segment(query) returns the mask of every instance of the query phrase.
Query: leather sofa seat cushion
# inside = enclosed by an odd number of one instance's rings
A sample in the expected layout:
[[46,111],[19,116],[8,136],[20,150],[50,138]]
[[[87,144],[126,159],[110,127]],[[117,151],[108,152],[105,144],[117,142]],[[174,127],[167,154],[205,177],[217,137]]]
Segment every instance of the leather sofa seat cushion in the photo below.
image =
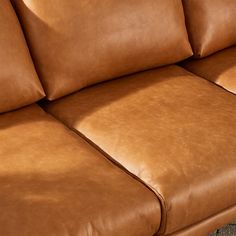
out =
[[152,236],[158,229],[160,221],[160,204],[154,193],[141,183],[113,164],[81,138],[53,118],[36,105],[0,115],[0,193],[0,235],[9,236],[44,236],[55,235],[59,236],[72,235],[95,235],[122,236],[126,235],[139,236],[147,235]]
[[22,23],[39,74],[43,82],[49,101],[76,91],[84,87],[119,76],[179,61],[192,55],[192,51],[188,39],[182,4],[181,0],[138,0],[107,0],[103,1],[53,0],[13,0],[17,11]]
[[45,105],[45,109],[81,135],[115,161],[119,163],[130,172],[138,177],[153,189],[162,202],[162,219],[163,223],[160,232],[169,234],[204,220],[236,204],[236,133],[236,100],[234,95],[226,92],[217,86],[199,77],[195,76],[178,66],[169,66],[140,73],[97,85]]
[[188,60],[182,63],[181,65],[188,70],[206,79],[215,83],[229,91],[236,94],[236,47],[230,47],[232,48],[225,49],[212,55],[202,59],[196,60]]
[[44,96],[44,92],[42,88],[34,68],[20,25],[11,4],[9,0],[1,0],[0,3],[0,72],[0,113],[9,111],[23,106],[28,105],[38,100]]
[[190,40],[193,47],[194,53],[196,57],[204,57],[222,49],[229,47],[236,44],[236,4],[235,0],[195,0],[183,0],[185,11],[187,26],[189,33]]

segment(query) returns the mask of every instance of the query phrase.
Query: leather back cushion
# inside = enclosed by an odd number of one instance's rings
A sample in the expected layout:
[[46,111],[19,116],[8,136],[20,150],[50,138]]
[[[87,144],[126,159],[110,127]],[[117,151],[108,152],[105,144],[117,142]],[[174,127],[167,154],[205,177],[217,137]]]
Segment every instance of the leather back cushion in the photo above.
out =
[[32,103],[38,100],[44,96],[44,92],[42,88],[36,73],[22,32],[17,18],[11,4],[9,0],[1,0],[0,3],[0,113],[9,111]]
[[178,0],[86,0],[15,0],[15,7],[22,22],[38,71],[43,82],[49,101],[73,92],[90,85],[116,77],[135,72],[151,68],[176,62],[192,55],[192,51],[188,39],[183,10],[182,1]]
[[192,44],[195,56],[196,57],[204,57],[209,55],[215,52],[230,46],[236,44],[236,0],[183,0],[185,11],[187,26],[189,33],[190,40]]

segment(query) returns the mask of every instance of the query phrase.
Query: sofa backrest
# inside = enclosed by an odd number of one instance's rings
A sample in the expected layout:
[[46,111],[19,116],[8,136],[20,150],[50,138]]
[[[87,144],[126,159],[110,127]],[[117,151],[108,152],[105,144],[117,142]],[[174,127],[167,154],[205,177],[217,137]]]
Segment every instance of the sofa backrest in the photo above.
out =
[[192,50],[188,39],[183,11],[182,0],[104,0],[100,1],[76,0],[12,0],[21,21],[36,67],[45,89],[48,99],[53,100],[93,84],[127,74],[177,62],[192,55]]
[[32,103],[38,100],[44,96],[44,92],[38,78],[32,61],[25,41],[24,36],[17,18],[11,4],[9,0],[1,0],[0,3],[0,68],[0,113],[9,111]]
[[190,40],[194,51],[195,57],[204,57],[209,55],[215,52],[233,45],[236,44],[236,0],[183,0],[184,7],[186,18],[186,22],[189,33]]

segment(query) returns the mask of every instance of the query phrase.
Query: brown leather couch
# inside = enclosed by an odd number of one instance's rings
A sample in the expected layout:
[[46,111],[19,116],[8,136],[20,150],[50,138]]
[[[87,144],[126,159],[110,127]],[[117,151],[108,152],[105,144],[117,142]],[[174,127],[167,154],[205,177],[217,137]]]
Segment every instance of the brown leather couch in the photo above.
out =
[[236,220],[236,0],[106,0],[100,1],[78,0],[0,0],[0,208],[0,236],[151,236],[155,235],[176,236],[203,236],[224,225]]

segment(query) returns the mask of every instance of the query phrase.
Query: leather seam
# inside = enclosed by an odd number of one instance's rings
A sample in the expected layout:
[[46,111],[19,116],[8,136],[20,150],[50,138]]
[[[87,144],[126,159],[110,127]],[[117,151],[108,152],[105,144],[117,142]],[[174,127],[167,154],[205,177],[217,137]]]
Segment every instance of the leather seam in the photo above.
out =
[[90,139],[79,131],[74,128],[70,126],[67,126],[74,132],[89,144],[102,154],[103,154],[105,158],[109,160],[111,163],[115,165],[120,169],[133,178],[137,181],[144,185],[146,187],[151,191],[154,193],[157,198],[158,202],[160,202],[161,208],[161,219],[160,226],[156,233],[158,235],[162,235],[164,234],[166,230],[167,214],[167,210],[166,203],[163,196],[155,189],[148,184],[137,176],[131,172],[120,163],[117,161],[100,147],[96,144]]
[[[231,91],[216,83],[210,80],[205,77],[198,74],[196,74],[193,72],[189,70],[181,65],[178,65],[185,70],[190,74],[192,75],[190,76],[194,76],[204,80],[205,81],[206,81],[219,88],[222,90],[222,89],[226,92],[234,96],[236,95],[233,91],[232,93]],[[200,59],[194,59],[197,60],[202,60]]]
[[156,235],[162,235],[164,234],[166,230],[167,214],[167,210],[166,203],[163,196],[155,189],[153,188],[148,184],[142,180],[137,176],[131,172],[113,158],[101,148],[93,142],[83,134],[82,133],[58,118],[53,114],[42,109],[46,113],[50,115],[65,126],[72,132],[80,137],[104,156],[105,159],[109,161],[116,166],[121,170],[143,185],[151,191],[155,196],[160,204],[161,208],[161,214],[160,225],[155,234]]

